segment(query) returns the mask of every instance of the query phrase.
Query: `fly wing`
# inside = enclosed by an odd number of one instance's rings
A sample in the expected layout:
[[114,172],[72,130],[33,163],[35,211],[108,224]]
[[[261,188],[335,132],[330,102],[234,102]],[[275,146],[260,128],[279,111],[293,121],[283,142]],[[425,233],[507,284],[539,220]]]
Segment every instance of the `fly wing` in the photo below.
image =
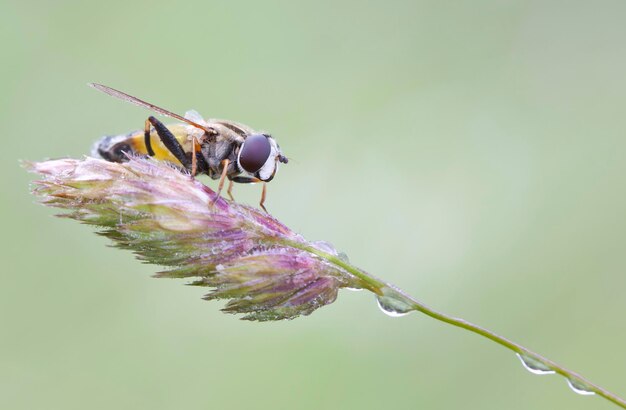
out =
[[[189,110],[185,113],[184,117],[189,120],[201,125],[205,127],[214,129],[214,127],[211,127],[207,121],[195,110]],[[197,141],[201,141],[204,134],[204,131],[195,127],[191,126],[187,126],[187,132],[190,137],[194,137]]]
[[185,112],[184,118],[185,118],[198,124],[200,124],[206,126],[208,125],[207,121],[195,110],[192,109]]
[[118,90],[100,84],[90,83],[88,85],[100,91],[119,99],[148,109],[159,114],[179,120],[195,127],[201,129],[210,134],[215,133],[213,129],[200,124],[167,110]]

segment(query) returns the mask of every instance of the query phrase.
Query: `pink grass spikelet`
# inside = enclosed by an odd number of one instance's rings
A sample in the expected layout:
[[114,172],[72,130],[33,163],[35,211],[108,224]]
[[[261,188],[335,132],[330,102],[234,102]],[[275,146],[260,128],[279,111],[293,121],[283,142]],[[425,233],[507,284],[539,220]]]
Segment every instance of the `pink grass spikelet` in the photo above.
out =
[[40,197],[45,205],[66,210],[62,215],[99,228],[99,233],[113,240],[115,246],[133,251],[140,260],[167,267],[155,277],[193,278],[192,285],[209,287],[213,290],[204,299],[229,299],[223,311],[244,314],[243,319],[259,321],[289,319],[309,314],[318,308],[334,302],[340,287],[361,288],[367,286],[349,272],[304,249],[313,249],[337,255],[328,245],[317,247],[263,211],[220,198],[215,202],[216,193],[199,181],[162,162],[141,158],[132,158],[126,163],[114,163],[88,157],[82,160],[64,159],[27,164],[30,170],[41,175],[43,179],[35,182],[34,193]]

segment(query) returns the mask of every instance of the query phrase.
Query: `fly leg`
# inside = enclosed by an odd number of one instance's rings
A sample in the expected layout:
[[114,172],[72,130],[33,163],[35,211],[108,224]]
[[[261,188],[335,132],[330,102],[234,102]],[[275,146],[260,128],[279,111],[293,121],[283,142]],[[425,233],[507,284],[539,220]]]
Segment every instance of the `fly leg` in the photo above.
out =
[[[221,192],[223,188],[226,176],[227,176],[228,166],[230,162],[230,160],[228,159],[224,159],[221,163],[222,167],[223,167],[217,190],[216,195],[213,201],[211,201],[211,206],[212,206],[219,200]],[[231,196],[230,191],[230,186],[228,191]],[[232,185],[232,180],[231,183]]]
[[265,212],[269,214],[269,213],[265,207],[264,204],[266,197],[267,190],[266,186],[266,182],[263,181],[257,178],[249,177],[233,177],[232,181],[240,183],[254,183],[263,182],[263,186],[261,198],[259,205]]
[[228,190],[227,188],[227,193],[231,201],[235,201],[234,197],[232,193],[232,191],[234,183],[231,179],[229,182]]
[[[150,116],[146,122],[146,130],[144,130],[144,136],[146,143],[146,147],[149,155],[153,156],[154,152],[149,141],[150,140],[149,127],[150,123],[155,129],[158,136],[165,146],[172,154],[183,166],[186,170],[192,170],[192,163],[188,158],[182,146],[166,126],[153,116]],[[195,140],[194,143],[194,154],[192,158],[195,157]]]
[[198,162],[196,146],[197,140],[195,136],[193,136],[191,141],[192,145],[192,154],[191,169],[191,173],[192,177],[196,175],[197,171],[197,162]]
[[262,192],[261,199],[259,204],[262,209],[267,213],[269,214],[269,213],[265,207],[264,204],[266,197],[267,188],[265,187],[267,186],[266,182],[263,182]]
[[154,156],[155,154],[152,148],[150,134],[151,128],[151,124],[148,118],[145,122],[144,133],[144,141],[146,148],[148,156]]

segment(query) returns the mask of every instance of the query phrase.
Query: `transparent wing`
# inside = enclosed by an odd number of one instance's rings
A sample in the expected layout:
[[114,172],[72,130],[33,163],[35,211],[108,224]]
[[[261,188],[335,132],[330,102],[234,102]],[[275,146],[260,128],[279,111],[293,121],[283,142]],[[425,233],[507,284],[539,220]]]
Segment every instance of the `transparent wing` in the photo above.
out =
[[90,83],[88,85],[100,91],[117,98],[131,103],[148,109],[155,112],[181,121],[203,130],[211,134],[216,132],[213,128],[205,126],[155,105],[115,89],[100,84]]
[[[197,111],[193,110],[189,110],[185,113],[184,117],[189,120],[202,125],[208,128],[208,123]],[[201,140],[204,133],[204,131],[189,126],[188,135],[195,137],[199,141]]]
[[188,110],[187,112],[186,110],[184,117],[187,119],[196,123],[206,125],[207,123],[203,117],[195,110]]

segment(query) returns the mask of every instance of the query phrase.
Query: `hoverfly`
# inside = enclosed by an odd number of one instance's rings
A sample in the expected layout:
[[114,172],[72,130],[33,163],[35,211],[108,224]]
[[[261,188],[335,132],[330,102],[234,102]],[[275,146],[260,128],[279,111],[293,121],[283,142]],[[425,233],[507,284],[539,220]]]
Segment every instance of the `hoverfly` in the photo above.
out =
[[192,176],[199,174],[206,174],[211,178],[219,181],[216,199],[220,196],[226,177],[229,181],[228,196],[234,201],[232,193],[233,183],[263,183],[260,205],[265,212],[266,184],[273,179],[277,171],[279,163],[287,163],[288,159],[283,155],[278,145],[271,135],[255,131],[246,125],[226,120],[204,119],[195,111],[188,111],[184,117],[122,92],[100,84],[90,83],[91,87],[117,98],[143,107],[162,115],[184,122],[166,126],[152,115],[145,122],[144,130],[140,130],[124,135],[104,137],[95,144],[92,150],[92,155],[113,162],[126,162],[129,154],[150,156],[160,160],[164,160],[190,172]]

